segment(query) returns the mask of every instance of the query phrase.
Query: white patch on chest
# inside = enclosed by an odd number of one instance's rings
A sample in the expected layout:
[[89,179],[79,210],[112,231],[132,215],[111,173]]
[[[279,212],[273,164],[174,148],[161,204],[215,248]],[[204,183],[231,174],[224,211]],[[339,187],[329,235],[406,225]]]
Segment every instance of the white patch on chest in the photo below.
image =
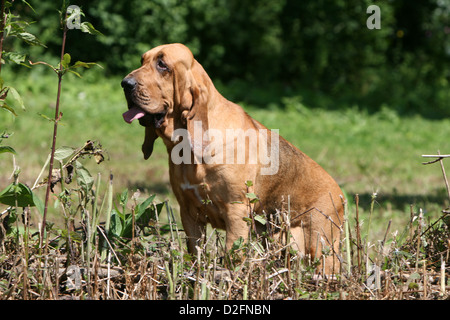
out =
[[191,185],[188,181],[185,175],[184,176],[184,184],[183,182],[180,186],[183,191],[189,190],[193,190],[195,195],[200,203],[201,201],[202,203],[202,199],[200,195],[199,189],[197,189],[201,186],[197,184]]

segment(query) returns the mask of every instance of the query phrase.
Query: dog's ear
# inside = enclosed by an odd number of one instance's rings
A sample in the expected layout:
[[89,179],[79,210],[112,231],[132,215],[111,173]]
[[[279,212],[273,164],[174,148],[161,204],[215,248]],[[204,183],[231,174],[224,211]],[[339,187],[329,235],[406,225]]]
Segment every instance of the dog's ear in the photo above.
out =
[[147,160],[151,155],[153,151],[154,143],[154,142],[158,137],[158,136],[154,127],[152,126],[146,126],[145,129],[145,133],[144,142],[142,146],[142,151],[144,155],[144,159]]
[[194,60],[194,62],[189,70],[186,70],[185,74],[178,77],[175,81],[175,86],[178,90],[176,101],[178,109],[174,117],[176,124],[176,128],[186,128],[190,136],[190,143],[195,155],[201,158],[201,154],[208,144],[208,139],[204,136],[208,129],[208,109],[206,95],[207,97],[207,83],[204,83],[205,77],[203,73],[205,72],[199,63]]
[[192,138],[194,135],[194,127],[199,128],[201,123],[202,135],[206,133],[208,129],[208,108],[206,98],[205,100],[203,96],[200,88],[198,87],[191,88],[192,104],[190,109],[186,116],[187,124],[187,129]]
[[191,144],[195,156],[201,159],[203,153],[209,142],[209,138],[207,135],[209,127],[208,120],[208,101],[207,97],[209,93],[210,80],[203,68],[195,59],[191,71],[193,86],[191,86],[192,105],[187,116],[187,129],[191,137]]

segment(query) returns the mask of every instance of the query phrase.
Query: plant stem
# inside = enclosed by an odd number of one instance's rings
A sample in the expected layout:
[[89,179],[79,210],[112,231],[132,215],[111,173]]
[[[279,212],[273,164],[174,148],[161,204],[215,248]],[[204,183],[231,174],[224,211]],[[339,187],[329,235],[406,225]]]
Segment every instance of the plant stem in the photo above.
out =
[[169,283],[169,299],[172,299],[172,301],[175,297],[174,292],[175,294],[174,285],[168,262],[166,261],[164,264],[167,278]]
[[97,210],[97,207],[99,194],[101,179],[101,175],[99,172],[97,175],[97,184],[95,190],[95,195],[92,206],[92,221],[91,226],[90,237],[89,241],[93,244],[95,243],[94,239],[96,234],[97,227],[99,215],[99,210]]
[[449,182],[448,182],[444,166],[442,159],[439,160],[440,164],[443,175],[444,181],[446,186],[447,194],[450,201],[450,191]]
[[56,143],[58,123],[62,115],[59,111],[60,99],[62,82],[63,70],[63,60],[64,56],[66,39],[67,35],[67,27],[65,23],[64,24],[61,53],[60,64],[60,68],[58,74],[58,86],[56,103],[55,110],[54,127],[52,145],[49,166],[49,170],[47,186],[46,194],[45,199],[45,204],[43,218],[41,229],[40,244],[40,249],[44,248],[43,247],[43,242],[45,231],[46,225],[46,221],[48,209],[48,203],[50,195],[51,188],[54,157],[56,147]]
[[372,217],[374,208],[374,204],[376,200],[377,194],[378,193],[373,193],[371,198],[371,202],[369,216],[369,220],[367,232],[366,241],[367,246],[366,257],[366,274],[368,277],[369,269],[369,252],[370,244],[369,240]]
[[103,206],[106,201],[106,212],[105,233],[105,238],[103,242],[101,258],[102,263],[106,259],[107,255],[107,246],[108,246],[106,237],[109,235],[109,230],[110,226],[111,216],[113,200],[113,176],[111,172],[107,191],[104,202],[102,204],[101,210],[103,213]]
[[357,261],[359,274],[361,274],[361,252],[362,248],[361,239],[360,228],[359,209],[359,196],[357,193],[355,197],[356,211],[356,232],[357,240],[356,238],[357,244]]
[[[5,0],[1,0],[0,9],[1,18],[0,25],[0,60],[1,62],[3,49],[4,35],[4,31],[6,24],[7,15],[5,11]],[[2,64],[0,62],[0,73],[1,73]]]
[[345,243],[346,247],[347,271],[350,276],[351,273],[352,264],[351,257],[350,236],[349,216],[348,209],[348,205],[346,200],[344,200],[344,209],[345,229],[345,239],[346,239]]

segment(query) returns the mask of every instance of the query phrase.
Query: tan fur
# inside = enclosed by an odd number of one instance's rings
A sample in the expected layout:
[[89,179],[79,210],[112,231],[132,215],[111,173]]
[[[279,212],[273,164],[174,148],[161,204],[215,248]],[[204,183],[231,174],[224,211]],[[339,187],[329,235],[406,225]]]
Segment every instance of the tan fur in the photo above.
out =
[[[339,239],[343,218],[342,191],[330,175],[315,162],[280,136],[279,141],[279,171],[274,175],[260,175],[261,164],[174,164],[170,158],[170,154],[176,143],[172,139],[172,133],[179,128],[185,128],[192,134],[194,121],[202,121],[203,130],[216,129],[225,134],[225,129],[266,129],[263,125],[253,119],[239,106],[227,100],[217,91],[209,77],[200,64],[196,61],[188,48],[180,44],[171,44],[157,47],[144,54],[142,66],[129,74],[125,79],[133,78],[138,82],[137,93],[131,100],[148,114],[165,113],[164,121],[158,129],[148,120],[139,121],[146,127],[144,144],[142,148],[146,160],[152,153],[154,140],[160,136],[165,144],[169,154],[170,182],[179,203],[183,226],[188,239],[188,250],[193,253],[207,223],[214,227],[226,230],[226,248],[230,249],[234,241],[240,237],[247,238],[249,233],[248,225],[244,218],[248,216],[245,181],[249,180],[253,182],[253,190],[260,200],[257,207],[258,213],[275,213],[277,209],[287,208],[288,196],[290,200],[291,230],[298,251],[314,258],[321,258],[326,274],[336,273],[339,269]],[[334,248],[324,260],[321,257],[323,246]],[[169,69],[163,72],[155,66],[160,58]],[[268,130],[267,133],[270,138],[272,133]]]

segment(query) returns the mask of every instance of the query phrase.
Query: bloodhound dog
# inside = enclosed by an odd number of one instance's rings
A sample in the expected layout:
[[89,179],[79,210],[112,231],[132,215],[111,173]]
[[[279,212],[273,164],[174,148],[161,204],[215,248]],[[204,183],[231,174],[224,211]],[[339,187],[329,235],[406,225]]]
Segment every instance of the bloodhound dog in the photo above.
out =
[[182,222],[187,238],[188,250],[194,253],[207,224],[226,231],[226,248],[230,249],[235,241],[241,237],[246,240],[249,235],[249,194],[253,197],[254,210],[252,214],[273,217],[289,207],[291,242],[300,253],[321,260],[321,269],[327,274],[337,273],[340,265],[338,252],[343,220],[343,193],[331,176],[313,160],[280,136],[276,130],[269,130],[251,117],[239,106],[227,100],[217,91],[208,75],[187,47],[181,44],[169,44],[156,47],[142,55],[141,67],[128,74],[121,83],[128,103],[128,111],[123,114],[124,120],[129,123],[136,119],[146,130],[142,151],[146,160],[152,155],[154,142],[158,137],[162,138],[169,154],[170,183],[179,203]]

